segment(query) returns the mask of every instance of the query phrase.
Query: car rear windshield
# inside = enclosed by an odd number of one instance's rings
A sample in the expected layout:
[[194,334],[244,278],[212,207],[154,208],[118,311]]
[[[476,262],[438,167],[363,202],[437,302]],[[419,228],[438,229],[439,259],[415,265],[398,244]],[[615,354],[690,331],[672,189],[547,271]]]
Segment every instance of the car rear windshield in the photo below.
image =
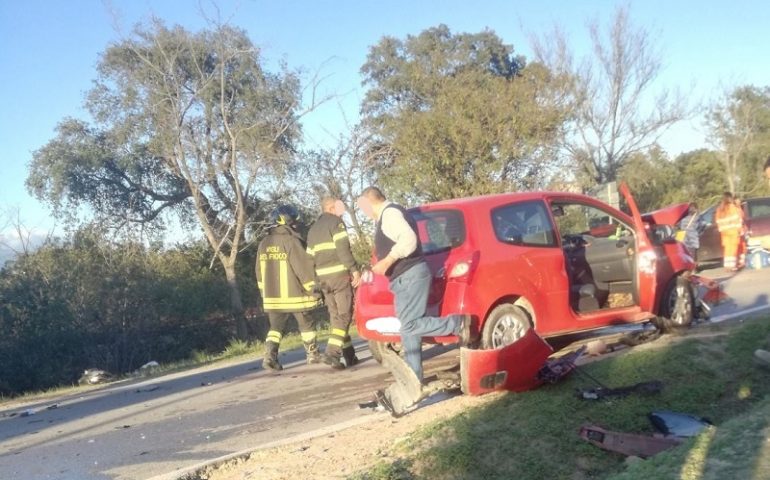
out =
[[417,224],[418,233],[423,252],[427,254],[435,253],[445,251],[462,245],[465,239],[466,231],[463,216],[460,211],[451,209],[445,210],[434,210],[426,211],[414,210],[411,212]]

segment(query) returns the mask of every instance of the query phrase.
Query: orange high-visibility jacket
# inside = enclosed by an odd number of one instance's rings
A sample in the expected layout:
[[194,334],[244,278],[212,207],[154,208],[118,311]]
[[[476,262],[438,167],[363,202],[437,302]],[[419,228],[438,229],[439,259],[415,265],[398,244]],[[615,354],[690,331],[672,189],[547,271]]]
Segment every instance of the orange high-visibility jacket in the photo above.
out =
[[717,224],[718,231],[722,234],[740,234],[743,224],[743,219],[742,212],[733,204],[726,205],[728,206],[718,208],[715,214],[715,220]]

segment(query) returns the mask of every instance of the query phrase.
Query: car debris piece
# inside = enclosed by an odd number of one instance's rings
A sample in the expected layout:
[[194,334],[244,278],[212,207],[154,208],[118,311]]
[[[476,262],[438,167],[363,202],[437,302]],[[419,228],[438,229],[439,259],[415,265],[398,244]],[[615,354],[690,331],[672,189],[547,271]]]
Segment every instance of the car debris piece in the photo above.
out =
[[529,329],[523,336],[514,342],[501,348],[493,349],[475,350],[462,347],[460,351],[461,369],[461,389],[463,393],[470,395],[479,395],[497,390],[524,391],[538,386],[543,382],[536,376],[553,350],[533,329]]
[[705,293],[699,298],[705,305],[710,313],[710,306],[717,305],[726,300],[728,297],[724,292],[721,284],[713,279],[694,274],[689,277],[691,282],[696,288],[701,287],[705,289]]
[[555,384],[577,368],[576,362],[586,351],[587,347],[585,345],[580,348],[570,353],[555,359],[548,359],[538,372],[536,378],[543,382]]
[[577,394],[579,398],[594,400],[602,399],[612,397],[623,397],[633,393],[647,395],[661,393],[663,386],[663,382],[657,381],[640,382],[634,385],[614,388],[600,387],[589,389],[578,389]]
[[109,372],[99,369],[86,369],[81,377],[78,381],[79,385],[89,384],[90,385],[104,383],[112,380],[113,376]]
[[697,435],[705,428],[713,424],[707,419],[688,414],[669,411],[654,411],[649,414],[648,417],[653,426],[665,435],[680,437],[692,437]]
[[761,349],[754,350],[753,356],[756,363],[762,366],[770,367],[770,351],[765,350]]
[[386,348],[382,350],[382,365],[390,371],[396,381],[384,390],[378,390],[375,394],[377,402],[394,416],[397,418],[405,414],[423,398],[426,396],[427,392],[423,392],[422,384],[414,372],[402,358],[394,351]]
[[588,424],[581,427],[579,433],[580,437],[602,449],[622,454],[628,456],[633,456],[643,458],[647,458],[656,454],[674,447],[682,443],[684,439],[676,437],[658,437],[646,435],[617,432],[609,431],[595,425]]

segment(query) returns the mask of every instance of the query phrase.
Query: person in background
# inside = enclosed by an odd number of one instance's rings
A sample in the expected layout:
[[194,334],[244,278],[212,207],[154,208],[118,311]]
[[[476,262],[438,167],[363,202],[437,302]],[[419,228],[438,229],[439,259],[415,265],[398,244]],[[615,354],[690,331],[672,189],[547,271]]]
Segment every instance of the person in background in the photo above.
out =
[[738,208],[735,205],[732,193],[725,192],[721,201],[715,212],[715,220],[720,234],[723,251],[723,265],[726,270],[731,271],[738,271],[737,258],[739,245],[739,241],[742,225],[742,218]]
[[684,244],[693,260],[697,262],[697,252],[699,248],[699,237],[703,229],[703,224],[700,219],[698,214],[699,212],[697,204],[693,202],[689,204],[688,214],[678,223],[678,228],[682,231],[684,231],[684,238],[681,242]]
[[[321,200],[322,213],[310,228],[307,238],[307,251],[314,261],[315,271],[329,314],[331,331],[322,361],[334,369],[343,369],[359,363],[349,333],[353,312],[353,289],[358,286],[361,276],[352,253],[347,231],[344,223],[341,218],[345,211],[345,206],[340,199],[326,197]],[[346,363],[340,362],[342,357]]]
[[743,206],[742,200],[737,196],[734,196],[734,203],[740,215],[741,225],[738,242],[737,261],[737,268],[742,268],[745,266],[747,249],[747,240],[748,232],[746,224],[746,215]]

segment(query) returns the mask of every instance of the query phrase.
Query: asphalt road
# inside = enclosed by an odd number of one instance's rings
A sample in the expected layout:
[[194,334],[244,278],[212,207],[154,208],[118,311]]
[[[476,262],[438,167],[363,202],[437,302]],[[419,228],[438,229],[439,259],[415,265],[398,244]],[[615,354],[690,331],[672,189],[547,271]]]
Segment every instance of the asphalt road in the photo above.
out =
[[[304,354],[300,352],[285,353],[282,359],[286,369],[278,374],[262,371],[260,360],[243,361],[200,368],[143,381],[129,381],[30,403],[6,403],[0,410],[0,480],[26,479],[143,479],[171,474],[212,459],[321,430],[367,421],[375,413],[358,408],[358,403],[370,400],[373,391],[389,383],[389,374],[371,359],[363,342],[357,345],[362,363],[349,370],[334,371],[323,365],[304,366]],[[730,299],[712,310],[712,318],[718,322],[740,312],[770,311],[770,269],[743,272],[730,277],[718,269],[704,273],[721,280]]]

